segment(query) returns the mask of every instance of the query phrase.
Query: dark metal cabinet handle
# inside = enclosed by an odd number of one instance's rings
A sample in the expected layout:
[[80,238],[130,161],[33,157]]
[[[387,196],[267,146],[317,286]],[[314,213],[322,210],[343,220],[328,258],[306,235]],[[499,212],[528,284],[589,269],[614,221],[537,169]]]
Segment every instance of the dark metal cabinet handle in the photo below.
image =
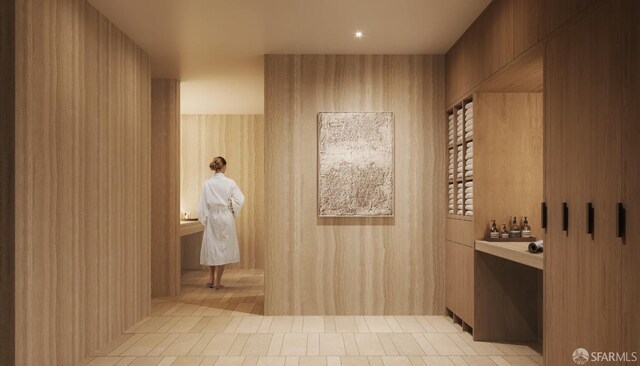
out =
[[587,234],[594,235],[594,209],[593,205],[591,202],[587,203]]
[[624,207],[623,203],[618,203],[617,206],[617,236],[618,238],[622,238],[625,236],[626,232],[626,210]]
[[568,231],[569,223],[569,210],[568,205],[565,201],[562,205],[563,215],[563,231],[567,232]]
[[546,202],[542,202],[541,207],[541,219],[542,221],[541,226],[543,229],[547,229],[547,206]]

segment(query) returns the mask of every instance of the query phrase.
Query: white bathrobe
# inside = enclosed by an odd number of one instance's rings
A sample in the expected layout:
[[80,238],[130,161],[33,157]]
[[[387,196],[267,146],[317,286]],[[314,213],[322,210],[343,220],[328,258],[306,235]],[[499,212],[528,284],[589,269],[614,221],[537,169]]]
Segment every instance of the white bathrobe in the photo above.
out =
[[240,259],[235,219],[239,214],[244,202],[244,196],[234,180],[228,178],[222,173],[217,173],[206,181],[203,186],[200,201],[200,222],[205,226],[201,251],[200,264],[207,266],[213,266],[238,263]]

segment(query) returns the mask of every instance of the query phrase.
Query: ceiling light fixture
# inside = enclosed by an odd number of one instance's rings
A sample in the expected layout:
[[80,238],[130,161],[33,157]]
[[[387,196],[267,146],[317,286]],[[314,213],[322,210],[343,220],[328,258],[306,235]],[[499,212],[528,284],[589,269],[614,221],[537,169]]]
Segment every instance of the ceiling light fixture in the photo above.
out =
[[354,33],[354,38],[358,38],[359,39],[364,37],[364,33],[360,31],[358,31]]

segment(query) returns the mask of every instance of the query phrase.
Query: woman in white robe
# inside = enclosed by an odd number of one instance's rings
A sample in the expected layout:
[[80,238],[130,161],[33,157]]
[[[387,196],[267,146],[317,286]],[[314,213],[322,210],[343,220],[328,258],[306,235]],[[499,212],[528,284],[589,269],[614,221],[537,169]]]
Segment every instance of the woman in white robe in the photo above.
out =
[[210,167],[215,173],[212,177],[205,182],[203,186],[200,201],[200,222],[205,226],[201,251],[200,264],[210,267],[210,279],[206,286],[218,290],[224,288],[221,284],[221,279],[226,264],[238,263],[240,259],[235,219],[239,214],[244,202],[244,196],[234,180],[227,178],[224,174],[226,170],[226,160],[222,157],[217,157],[211,162]]

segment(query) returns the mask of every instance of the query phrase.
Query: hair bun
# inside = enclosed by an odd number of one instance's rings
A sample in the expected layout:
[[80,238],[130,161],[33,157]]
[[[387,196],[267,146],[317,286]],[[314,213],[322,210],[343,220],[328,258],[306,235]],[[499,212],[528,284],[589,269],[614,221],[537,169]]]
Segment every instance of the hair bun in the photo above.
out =
[[209,165],[210,169],[217,172],[219,171],[226,166],[227,162],[226,161],[223,157],[217,156],[219,157],[215,157],[211,163]]

